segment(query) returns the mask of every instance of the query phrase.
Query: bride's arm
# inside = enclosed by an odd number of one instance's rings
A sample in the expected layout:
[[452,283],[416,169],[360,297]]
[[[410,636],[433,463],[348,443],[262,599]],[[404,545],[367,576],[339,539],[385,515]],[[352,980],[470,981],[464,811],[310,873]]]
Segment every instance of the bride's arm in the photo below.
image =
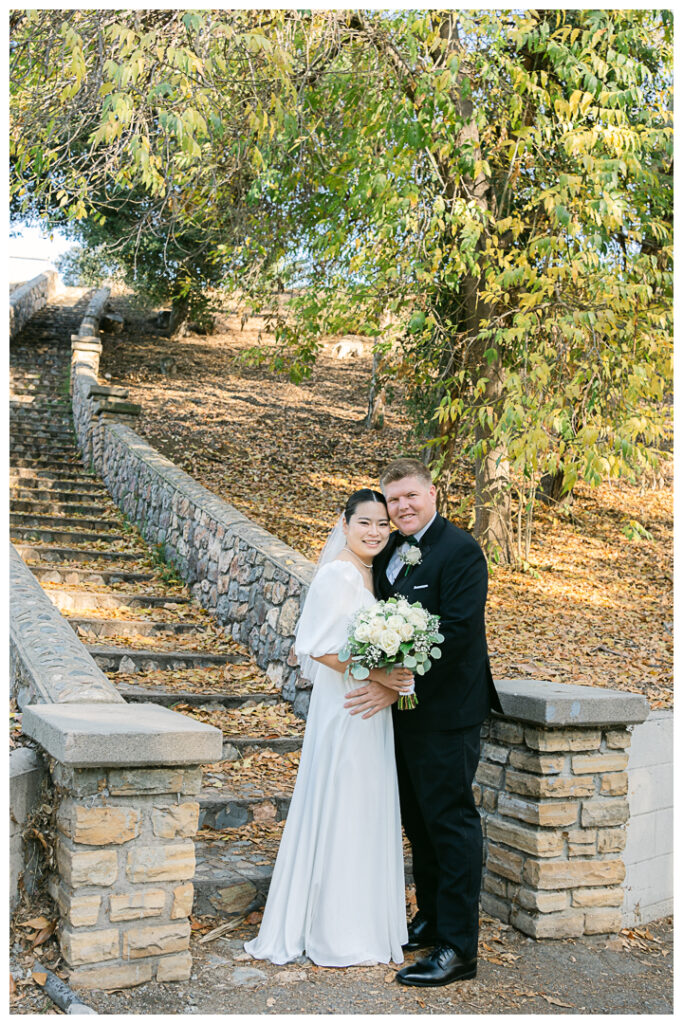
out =
[[[414,680],[413,673],[408,669],[398,666],[388,672],[384,669],[371,669],[367,683],[373,682],[381,685],[382,689],[388,689],[398,694],[411,690]],[[327,654],[315,657],[311,656],[313,660],[326,666],[342,674],[352,658],[341,661],[336,654]]]
[[342,673],[351,660],[350,658],[344,661],[340,661],[337,654],[325,654],[327,655],[316,656],[311,655],[311,659],[330,668],[337,672]]

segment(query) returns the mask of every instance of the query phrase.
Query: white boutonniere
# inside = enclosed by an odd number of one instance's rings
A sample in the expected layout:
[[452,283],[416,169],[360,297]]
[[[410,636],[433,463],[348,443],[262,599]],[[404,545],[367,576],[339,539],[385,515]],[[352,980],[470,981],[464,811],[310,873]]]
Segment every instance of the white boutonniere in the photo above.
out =
[[407,568],[406,576],[409,573],[411,568],[421,563],[422,559],[422,550],[416,545],[411,545],[405,550],[399,552],[399,557],[401,561]]

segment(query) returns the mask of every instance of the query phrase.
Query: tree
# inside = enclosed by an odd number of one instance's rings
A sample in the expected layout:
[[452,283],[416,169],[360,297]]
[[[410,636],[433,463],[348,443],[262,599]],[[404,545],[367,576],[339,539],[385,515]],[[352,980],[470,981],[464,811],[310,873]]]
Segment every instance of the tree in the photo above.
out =
[[51,224],[68,224],[73,235],[123,267],[126,277],[157,301],[171,301],[176,325],[203,306],[207,287],[221,282],[225,268],[216,247],[240,236],[246,203],[259,170],[257,141],[263,126],[263,104],[270,101],[278,67],[266,58],[271,47],[263,28],[276,27],[279,15],[255,11],[219,12],[69,10],[14,12],[11,21],[11,195],[15,216],[48,218]]
[[637,474],[654,462],[668,426],[672,313],[672,19],[667,11],[211,11],[47,11],[12,13],[12,191],[14,210],[70,219],[91,243],[109,232],[134,267],[148,244],[143,265],[178,307],[210,282],[230,282],[258,301],[277,283],[300,286],[287,312],[276,309],[277,367],[299,376],[310,372],[323,336],[353,322],[378,339],[375,389],[392,378],[404,385],[416,435],[446,500],[456,459],[465,456],[475,466],[475,532],[494,559],[525,559],[539,480],[549,475],[563,494],[578,481]]
[[518,499],[518,558],[528,550],[528,531],[520,521],[530,517],[540,476],[561,473],[565,491],[580,477],[592,482],[623,473],[634,475],[653,460],[667,422],[663,397],[670,384],[671,286],[671,22],[664,11],[409,12],[339,15],[332,24],[309,19],[308,38],[328,37],[325,65],[300,88],[296,116],[287,110],[264,157],[268,193],[242,252],[243,268],[257,265],[266,236],[276,234],[282,253],[306,253],[309,289],[295,302],[292,319],[279,333],[295,373],[308,372],[322,334],[362,307],[368,332],[378,334],[380,314],[388,309],[401,320],[400,357],[392,372],[406,385],[417,433],[422,439],[444,495],[457,451],[472,457],[476,471],[475,532],[495,559],[513,560],[511,497]]

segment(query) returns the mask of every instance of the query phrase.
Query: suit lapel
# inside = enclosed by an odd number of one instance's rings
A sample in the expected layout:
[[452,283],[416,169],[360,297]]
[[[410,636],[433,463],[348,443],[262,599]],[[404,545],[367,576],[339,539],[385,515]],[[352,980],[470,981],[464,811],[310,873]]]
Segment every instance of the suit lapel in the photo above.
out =
[[[438,512],[435,520],[423,536],[420,545],[423,560],[406,574],[406,566],[401,571],[392,585],[391,583],[392,593],[398,591],[405,593],[407,589],[406,584],[413,585],[413,573],[418,573],[426,562],[428,554],[436,544],[446,525],[446,521]],[[385,571],[383,579],[387,579]],[[397,543],[394,542],[394,549]]]

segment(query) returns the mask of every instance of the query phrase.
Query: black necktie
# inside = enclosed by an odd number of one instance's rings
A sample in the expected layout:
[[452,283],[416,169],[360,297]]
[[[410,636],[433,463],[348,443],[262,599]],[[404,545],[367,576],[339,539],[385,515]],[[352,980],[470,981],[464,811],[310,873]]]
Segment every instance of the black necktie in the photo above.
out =
[[420,546],[419,542],[415,536],[413,535],[408,536],[402,535],[402,543],[406,543],[412,546]]

